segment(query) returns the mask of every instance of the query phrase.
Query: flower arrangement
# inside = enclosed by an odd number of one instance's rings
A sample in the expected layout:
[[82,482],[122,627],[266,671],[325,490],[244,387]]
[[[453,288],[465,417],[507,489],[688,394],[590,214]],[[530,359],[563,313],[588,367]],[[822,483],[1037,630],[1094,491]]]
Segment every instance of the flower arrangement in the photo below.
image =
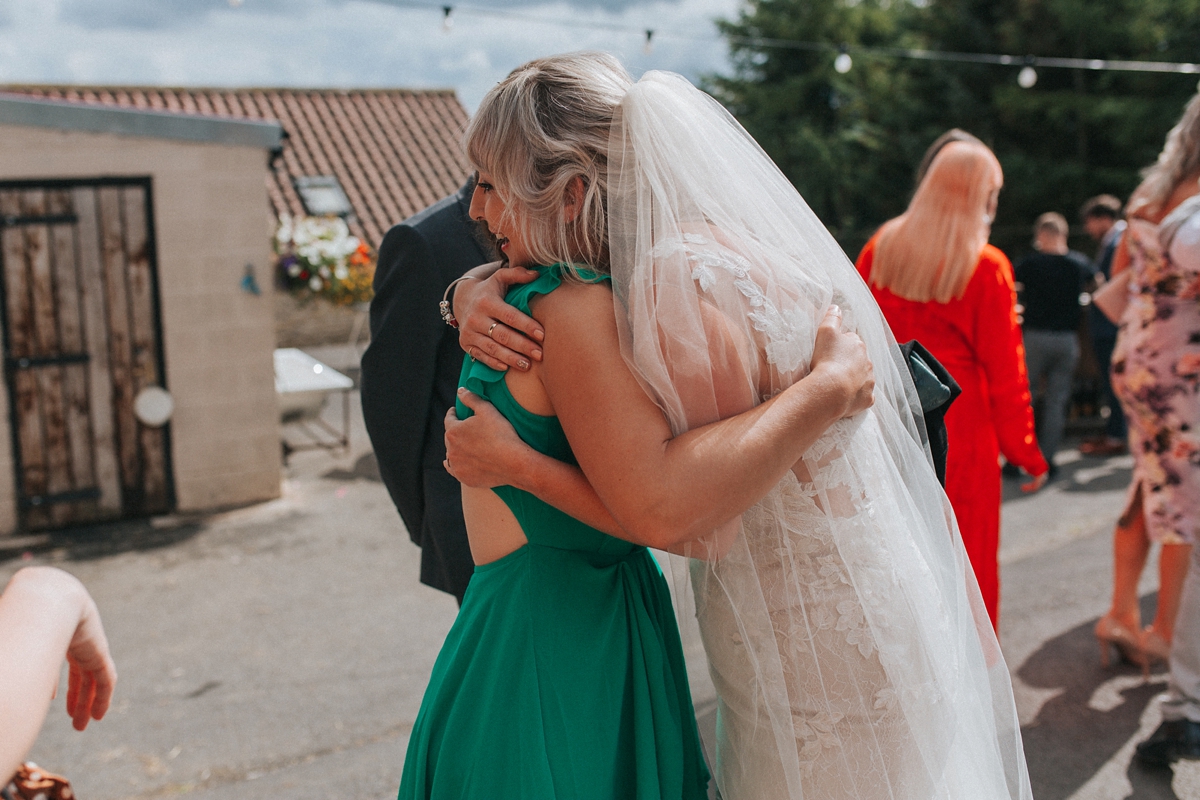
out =
[[372,296],[372,283],[376,259],[366,244],[351,235],[345,221],[338,217],[282,216],[274,237],[277,271],[282,287],[304,300],[321,297],[336,305],[346,306],[369,301]]

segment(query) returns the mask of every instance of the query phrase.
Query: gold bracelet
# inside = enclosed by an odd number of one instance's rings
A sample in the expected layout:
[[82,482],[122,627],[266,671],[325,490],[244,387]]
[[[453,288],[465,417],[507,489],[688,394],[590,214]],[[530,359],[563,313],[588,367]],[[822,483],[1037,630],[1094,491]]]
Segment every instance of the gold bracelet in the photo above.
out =
[[460,282],[468,279],[479,280],[478,277],[471,275],[465,275],[450,282],[445,291],[442,299],[439,304],[439,312],[441,317],[445,323],[456,329],[459,329],[459,324],[453,313],[452,309],[451,300],[449,299],[450,293],[454,286]]

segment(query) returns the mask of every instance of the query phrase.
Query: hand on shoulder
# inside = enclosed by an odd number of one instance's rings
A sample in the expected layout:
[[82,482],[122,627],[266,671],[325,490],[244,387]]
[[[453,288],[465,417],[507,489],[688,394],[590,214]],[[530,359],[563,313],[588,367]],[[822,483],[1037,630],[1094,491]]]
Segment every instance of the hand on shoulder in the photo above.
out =
[[463,350],[489,367],[502,371],[512,367],[524,371],[529,369],[532,362],[540,361],[542,357],[541,342],[544,337],[544,330],[536,321],[505,302],[505,296],[512,286],[537,280],[537,271],[516,267],[501,267],[482,280],[466,280],[456,286],[453,300],[454,314],[459,324],[459,343]]

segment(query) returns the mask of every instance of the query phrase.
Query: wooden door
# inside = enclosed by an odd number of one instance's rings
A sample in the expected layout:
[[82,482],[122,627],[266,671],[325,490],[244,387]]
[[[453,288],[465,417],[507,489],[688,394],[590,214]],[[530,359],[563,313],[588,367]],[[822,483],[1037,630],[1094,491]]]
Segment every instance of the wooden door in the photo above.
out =
[[21,528],[34,530],[163,513],[174,505],[169,472],[169,429],[144,426],[134,416],[134,399],[147,386],[165,386],[160,340],[149,179],[89,181],[85,182],[0,182],[0,265],[6,378],[9,391]]

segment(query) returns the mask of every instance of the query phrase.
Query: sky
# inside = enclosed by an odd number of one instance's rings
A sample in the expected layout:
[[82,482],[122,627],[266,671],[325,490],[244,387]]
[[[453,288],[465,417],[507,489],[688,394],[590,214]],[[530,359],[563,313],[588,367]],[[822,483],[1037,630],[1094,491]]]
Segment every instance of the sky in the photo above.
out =
[[[741,0],[557,0],[474,0],[464,3],[431,0],[0,0],[0,82],[243,87],[454,88],[469,111],[473,111],[489,88],[519,64],[538,56],[583,49],[600,49],[618,55],[635,76],[649,69],[670,69],[694,80],[705,74],[728,72],[727,50],[712,21],[717,18],[734,19]],[[650,53],[645,53],[645,28],[655,30]],[[448,29],[444,25],[443,5],[453,6]]]

